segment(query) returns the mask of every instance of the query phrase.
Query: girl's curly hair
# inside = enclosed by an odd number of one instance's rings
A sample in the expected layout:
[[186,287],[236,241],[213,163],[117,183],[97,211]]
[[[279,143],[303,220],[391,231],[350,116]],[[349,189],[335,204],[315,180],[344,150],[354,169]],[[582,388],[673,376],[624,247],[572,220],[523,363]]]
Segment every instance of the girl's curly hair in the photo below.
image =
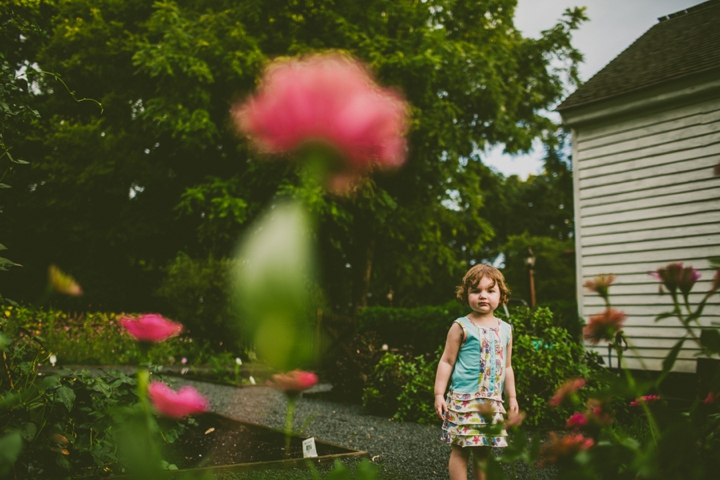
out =
[[492,266],[484,264],[479,264],[472,267],[464,276],[462,280],[462,284],[456,287],[456,298],[462,303],[468,305],[468,296],[469,290],[478,284],[483,277],[486,277],[493,281],[495,286],[500,290],[500,305],[506,305],[510,295],[510,291],[505,282],[504,276],[499,270]]

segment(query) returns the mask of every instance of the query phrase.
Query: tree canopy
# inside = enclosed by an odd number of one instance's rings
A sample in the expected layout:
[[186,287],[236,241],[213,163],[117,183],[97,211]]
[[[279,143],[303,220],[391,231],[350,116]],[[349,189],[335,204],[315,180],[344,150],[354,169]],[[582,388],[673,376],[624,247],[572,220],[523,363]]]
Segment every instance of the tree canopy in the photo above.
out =
[[[39,70],[56,72],[78,97],[95,98],[104,106],[76,101],[53,76],[39,75],[28,106],[40,113],[40,118],[5,133],[4,141],[31,164],[8,175],[16,189],[6,202],[2,237],[25,269],[2,280],[15,297],[32,301],[51,261],[74,275],[86,291],[81,307],[145,310],[164,308],[157,289],[175,257],[221,258],[230,254],[240,233],[272,199],[282,194],[305,195],[320,217],[319,244],[327,305],[344,314],[369,301],[376,304],[392,288],[396,304],[411,305],[446,302],[464,269],[498,251],[512,234],[550,235],[565,241],[571,233],[571,201],[556,189],[572,175],[562,160],[548,159],[547,173],[527,181],[504,179],[481,163],[484,149],[502,143],[508,153],[527,152],[538,137],[552,150],[557,143],[557,127],[544,113],[562,98],[566,82],[577,82],[577,63],[583,58],[571,43],[571,34],[585,18],[583,9],[568,10],[555,26],[536,39],[524,37],[513,25],[516,0],[335,0],[159,1],[152,3],[136,0],[13,1],[33,6],[47,35],[28,35],[21,40],[33,46],[3,60],[13,69],[36,64]],[[301,189],[300,173],[292,163],[268,162],[255,155],[230,126],[229,108],[252,91],[263,68],[272,58],[330,50],[344,51],[366,62],[381,84],[399,89],[412,106],[408,164],[394,175],[376,176],[362,184],[353,198],[343,199]]]

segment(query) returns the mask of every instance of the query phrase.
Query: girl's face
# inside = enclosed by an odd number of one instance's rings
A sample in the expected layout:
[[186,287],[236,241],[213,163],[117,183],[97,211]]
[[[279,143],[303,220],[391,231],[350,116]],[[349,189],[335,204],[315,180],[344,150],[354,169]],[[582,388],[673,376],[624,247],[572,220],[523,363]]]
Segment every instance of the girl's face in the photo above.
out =
[[499,304],[500,300],[500,290],[492,279],[483,276],[476,285],[470,288],[468,295],[468,302],[470,307],[473,311],[483,315],[492,314]]

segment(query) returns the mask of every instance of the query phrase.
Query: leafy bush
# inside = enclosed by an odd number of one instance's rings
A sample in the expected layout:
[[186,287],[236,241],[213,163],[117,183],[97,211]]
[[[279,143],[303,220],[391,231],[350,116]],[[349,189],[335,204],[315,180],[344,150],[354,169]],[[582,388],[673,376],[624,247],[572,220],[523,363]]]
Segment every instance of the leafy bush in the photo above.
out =
[[358,328],[360,332],[376,332],[381,344],[386,344],[393,348],[412,351],[416,354],[426,354],[435,352],[439,345],[444,345],[447,334],[453,320],[468,313],[470,309],[453,300],[446,305],[411,308],[392,308],[375,306],[363,309],[358,316]]
[[363,392],[363,406],[373,413],[385,415],[391,415],[397,420],[430,424],[438,421],[432,403],[435,375],[442,349],[431,355],[413,357],[390,353],[385,354],[376,366]]
[[167,269],[167,274],[157,292],[160,297],[166,300],[173,318],[185,326],[187,334],[198,340],[207,341],[214,350],[234,349],[240,346],[240,334],[238,330],[238,320],[235,312],[230,306],[229,274],[231,266],[231,260],[210,258],[201,260],[193,259],[181,251]]
[[[0,328],[10,337],[32,335],[40,337],[48,355],[55,354],[60,364],[107,365],[136,364],[141,360],[140,350],[136,341],[128,335],[118,322],[119,315],[114,313],[84,313],[76,316],[60,311],[7,306],[4,311],[5,319],[0,316]],[[186,357],[190,363],[198,364],[207,362],[211,354],[207,345],[183,335],[155,345],[149,351],[149,361],[156,364],[168,364]]]
[[[588,385],[580,394],[586,396],[591,392],[600,387],[599,374],[602,370],[595,356],[586,353],[582,345],[578,344],[564,328],[557,326],[552,313],[546,308],[539,308],[534,311],[519,307],[511,312],[510,322],[513,326],[513,364],[520,407],[527,413],[525,423],[532,426],[555,427],[563,425],[570,411],[549,407],[548,402],[559,385],[569,378],[585,378]],[[433,389],[436,370],[442,351],[447,328],[445,325],[441,343],[436,343],[432,354],[417,356],[388,353],[381,357],[366,380],[363,392],[363,405],[374,413],[394,416],[397,420],[415,421],[430,423],[437,421],[433,408]],[[428,307],[424,309],[416,309],[416,317],[433,312],[439,315],[441,307]],[[384,330],[386,334],[403,325],[406,319],[394,317],[395,324]],[[377,321],[384,312],[375,309],[373,320]],[[426,328],[440,328],[440,321],[435,326]]]
[[[98,476],[121,472],[117,459],[117,448],[111,435],[113,422],[110,412],[137,402],[136,379],[119,372],[108,372],[95,377],[86,371],[76,372],[65,370],[56,376],[43,377],[38,375],[37,365],[48,360],[49,354],[41,338],[24,329],[19,329],[13,337],[0,332],[0,348],[3,354],[3,367],[0,373],[0,444],[3,452],[0,456],[0,475],[7,473],[12,465],[15,478],[48,478]],[[158,424],[166,441],[171,444],[185,428],[183,424],[163,418]]]
[[571,378],[585,378],[588,386],[582,390],[583,395],[599,387],[598,375],[602,370],[595,355],[585,352],[584,347],[575,341],[566,329],[557,326],[552,312],[546,308],[538,308],[534,311],[520,308],[512,311],[511,320],[513,327],[513,350],[512,363],[516,381],[516,386],[520,408],[526,412],[527,416],[525,421],[527,425],[553,427],[562,426],[571,412],[551,407],[547,404],[560,384]]
[[381,348],[381,343],[378,336],[373,332],[352,336],[351,342],[335,343],[335,348],[330,352],[323,370],[323,375],[333,386],[333,395],[341,399],[352,402],[360,402],[364,393],[365,386],[376,365],[385,352]]

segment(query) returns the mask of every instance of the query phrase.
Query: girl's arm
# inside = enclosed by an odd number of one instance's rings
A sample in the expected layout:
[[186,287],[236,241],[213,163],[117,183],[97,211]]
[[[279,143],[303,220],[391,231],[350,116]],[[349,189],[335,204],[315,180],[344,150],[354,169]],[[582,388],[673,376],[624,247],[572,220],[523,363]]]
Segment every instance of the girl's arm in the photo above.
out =
[[447,386],[454,367],[462,340],[462,328],[458,323],[453,323],[448,333],[445,347],[438,366],[435,383],[434,392],[435,399],[434,404],[435,410],[441,419],[444,419],[444,413],[448,410],[444,397]]
[[508,398],[508,412],[518,413],[519,409],[515,384],[515,377],[511,362],[512,356],[512,332],[507,344],[506,370],[504,386],[504,390]]

